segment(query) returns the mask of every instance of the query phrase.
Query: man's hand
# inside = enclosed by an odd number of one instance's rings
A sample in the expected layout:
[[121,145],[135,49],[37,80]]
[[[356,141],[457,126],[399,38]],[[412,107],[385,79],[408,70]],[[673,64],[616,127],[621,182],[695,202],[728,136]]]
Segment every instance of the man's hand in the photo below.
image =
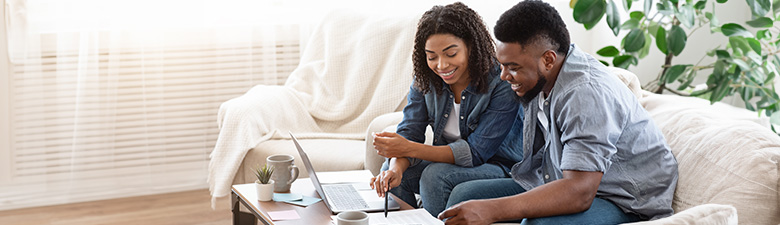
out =
[[391,189],[400,185],[402,178],[402,171],[400,174],[396,171],[391,169],[392,170],[381,171],[376,177],[372,177],[371,180],[370,185],[372,189],[375,189],[379,197],[384,197],[385,192]]
[[376,150],[378,155],[388,158],[413,157],[411,154],[412,151],[411,146],[411,142],[396,133],[388,132],[384,132],[380,133],[375,133],[373,139],[373,145]]
[[489,200],[470,200],[468,201],[462,202],[453,206],[439,214],[438,218],[442,220],[446,218],[445,225],[478,225],[489,224],[495,222],[491,217],[492,210],[490,209],[491,203]]

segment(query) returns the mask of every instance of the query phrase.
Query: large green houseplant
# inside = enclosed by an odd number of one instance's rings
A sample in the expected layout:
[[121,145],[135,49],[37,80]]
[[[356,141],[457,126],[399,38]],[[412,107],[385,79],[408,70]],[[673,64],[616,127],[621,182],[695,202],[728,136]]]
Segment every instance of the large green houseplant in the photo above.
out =
[[[660,51],[665,56],[664,63],[660,68],[656,79],[644,85],[644,89],[657,93],[670,92],[681,95],[695,96],[707,99],[713,103],[720,101],[725,97],[738,94],[744,102],[747,109],[769,116],[775,130],[780,124],[780,99],[774,86],[774,80],[778,75],[780,60],[777,55],[780,51],[780,28],[774,25],[780,11],[780,0],[745,0],[746,4],[750,7],[752,18],[743,24],[733,23],[720,24],[715,12],[715,5],[727,2],[727,0],[621,0],[622,7],[618,6],[614,0],[571,0],[570,5],[573,9],[573,19],[589,30],[599,23],[605,14],[607,24],[615,36],[624,35],[619,46],[607,45],[596,52],[599,56],[612,59],[611,65],[623,68],[636,65],[653,49]],[[726,43],[712,43],[711,50],[701,54],[703,59],[711,56],[715,62],[690,64],[675,64],[673,59],[685,50],[686,43],[693,41],[688,39],[693,32],[709,32],[713,35],[724,35],[728,38]],[[706,87],[692,85],[696,76],[707,76]],[[611,64],[602,60],[605,65]]]

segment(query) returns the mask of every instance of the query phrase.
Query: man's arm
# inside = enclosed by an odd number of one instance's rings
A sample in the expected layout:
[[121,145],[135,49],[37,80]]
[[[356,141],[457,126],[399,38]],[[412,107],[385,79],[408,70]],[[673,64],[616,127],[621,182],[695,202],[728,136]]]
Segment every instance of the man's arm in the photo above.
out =
[[595,172],[571,171],[563,171],[563,178],[538,187],[523,193],[511,196],[492,199],[465,201],[446,210],[439,215],[440,219],[449,218],[445,224],[487,224],[497,221],[503,221],[527,218],[534,218],[561,215],[581,212],[589,209],[598,189],[603,173]]

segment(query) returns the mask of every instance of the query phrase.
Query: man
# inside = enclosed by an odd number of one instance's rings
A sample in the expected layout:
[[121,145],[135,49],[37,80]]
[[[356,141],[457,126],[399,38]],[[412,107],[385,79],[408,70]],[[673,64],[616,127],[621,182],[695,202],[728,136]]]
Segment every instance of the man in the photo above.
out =
[[[525,121],[523,126],[513,126],[502,147],[524,148],[523,159],[512,167],[510,178],[468,181],[455,187],[447,204],[449,208],[439,215],[439,219],[447,219],[446,224],[487,224],[497,221],[523,220],[526,224],[614,224],[666,217],[672,214],[671,203],[677,180],[677,164],[659,129],[655,126],[648,114],[624,84],[614,78],[601,63],[569,42],[568,30],[556,10],[548,4],[537,0],[525,0],[501,15],[493,31],[498,40],[497,55],[502,67],[501,79],[507,81],[523,103]],[[522,142],[511,141],[522,138]]]

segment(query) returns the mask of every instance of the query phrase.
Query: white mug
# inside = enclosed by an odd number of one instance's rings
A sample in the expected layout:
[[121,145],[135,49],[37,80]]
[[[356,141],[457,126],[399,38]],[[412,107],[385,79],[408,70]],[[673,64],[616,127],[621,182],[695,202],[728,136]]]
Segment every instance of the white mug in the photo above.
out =
[[283,154],[275,154],[267,157],[267,164],[272,165],[274,170],[270,178],[275,181],[274,184],[274,192],[289,192],[292,183],[297,179],[299,172],[298,168],[293,164],[294,160],[294,156]]
[[340,213],[336,216],[337,218],[337,225],[368,225],[369,223],[369,216],[366,212],[358,211],[345,211]]

